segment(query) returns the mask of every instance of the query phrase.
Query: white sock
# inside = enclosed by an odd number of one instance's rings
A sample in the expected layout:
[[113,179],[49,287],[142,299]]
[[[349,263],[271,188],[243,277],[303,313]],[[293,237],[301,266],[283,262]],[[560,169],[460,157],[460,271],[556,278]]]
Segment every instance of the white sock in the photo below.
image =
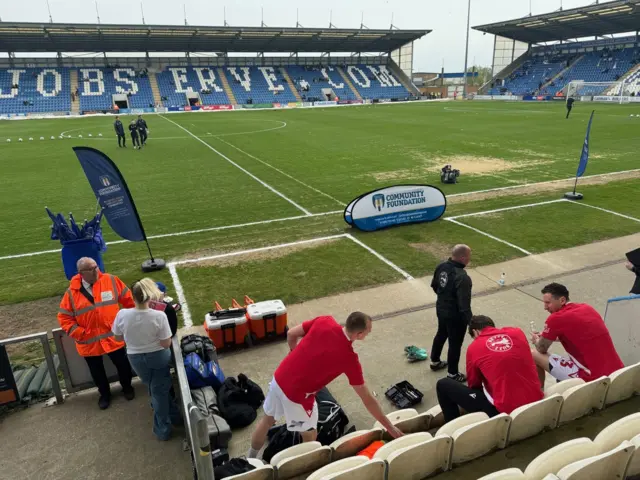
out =
[[247,454],[247,458],[257,458],[259,451],[260,450],[256,450],[251,447],[250,447],[248,452]]

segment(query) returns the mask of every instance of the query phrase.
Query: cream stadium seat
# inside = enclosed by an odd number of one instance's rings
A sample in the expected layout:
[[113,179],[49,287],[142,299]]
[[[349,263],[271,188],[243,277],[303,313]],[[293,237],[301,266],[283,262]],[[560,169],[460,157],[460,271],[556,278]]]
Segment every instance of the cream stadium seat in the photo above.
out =
[[636,394],[640,393],[640,363],[634,365],[622,368],[612,373],[609,377],[611,383],[608,390],[605,402],[607,406],[629,398]]
[[555,474],[564,467],[570,464],[586,458],[594,456],[598,453],[595,444],[588,438],[580,438],[571,440],[551,448],[538,456],[528,465],[524,472],[526,480],[543,480],[548,474]]
[[596,446],[599,453],[604,453],[609,451],[620,445],[624,441],[630,441],[635,437],[640,434],[640,413],[635,413],[622,418],[604,428],[594,439],[593,442]]
[[419,433],[409,434],[394,440],[386,444],[376,451],[373,457],[375,459],[386,461],[388,456],[393,452],[400,449],[418,444],[424,441],[432,439],[432,435],[426,432],[421,432]]
[[452,434],[453,442],[453,446],[451,456],[451,465],[457,465],[475,459],[487,453],[496,449],[504,449],[507,443],[509,429],[511,422],[511,416],[504,414],[500,414],[491,418],[458,429]]
[[483,412],[477,412],[461,416],[447,423],[438,429],[436,436],[446,435],[452,437],[454,432],[459,429],[488,419],[489,418],[487,414]]
[[439,428],[444,425],[444,417],[440,405],[437,405],[425,412],[431,416],[430,424],[430,428]]
[[585,383],[583,379],[577,378],[573,378],[575,379],[571,379],[559,382],[545,389],[544,396],[547,397],[551,396],[555,394],[559,394],[561,395],[567,390],[575,386],[581,385]]
[[439,471],[445,471],[449,469],[450,465],[451,450],[453,443],[451,437],[445,435],[435,438],[431,438],[412,445],[403,447],[392,452],[387,456],[387,480],[419,480],[427,477]]
[[516,468],[511,468],[492,473],[482,477],[477,480],[527,480],[527,478],[522,471]]
[[385,480],[386,470],[386,466],[384,461],[377,459],[372,459],[361,465],[336,473],[324,476],[322,480]]
[[256,468],[249,472],[231,476],[232,477],[225,477],[229,480],[275,480],[275,475],[274,468],[269,464],[264,464],[260,459],[250,458],[246,460]]
[[609,377],[601,377],[601,378],[570,388],[563,393],[564,400],[560,414],[559,424],[561,424],[584,416],[594,410],[603,408],[610,381]]
[[331,444],[330,446],[332,450],[332,461],[340,460],[349,457],[355,456],[359,452],[369,446],[372,442],[381,440],[383,432],[379,429],[373,429],[371,430],[362,430],[350,433],[340,438]]
[[[432,417],[430,413],[426,412],[404,420],[401,420],[394,424],[399,430],[406,434],[409,434],[423,432],[427,432],[431,427],[431,421]],[[389,436],[385,431],[385,437]]]
[[630,441],[626,441],[617,447],[607,452],[575,462],[562,468],[556,475],[562,480],[613,480],[624,479],[626,474],[628,465],[631,458],[635,451],[634,445]]
[[[406,409],[395,411],[391,413],[386,415],[386,416],[394,425],[399,422],[412,418],[418,415],[418,413],[415,409]],[[374,428],[385,429],[377,420],[372,427]]]
[[560,412],[563,402],[563,396],[554,394],[539,401],[522,406],[512,411],[510,415],[512,419],[508,442],[511,444],[536,435],[546,429],[548,430],[556,428],[559,418]]
[[342,472],[351,468],[360,466],[368,462],[370,458],[363,456],[355,456],[336,461],[317,470],[310,475],[306,480],[320,480],[327,477],[327,476]]
[[318,441],[299,444],[286,449],[273,456],[270,463],[276,470],[278,480],[285,480],[306,474],[314,471],[328,464],[331,458],[331,449],[328,445],[323,447]]
[[632,477],[640,475],[640,434],[631,439],[631,442],[634,446],[636,450],[630,461],[627,472],[627,477]]

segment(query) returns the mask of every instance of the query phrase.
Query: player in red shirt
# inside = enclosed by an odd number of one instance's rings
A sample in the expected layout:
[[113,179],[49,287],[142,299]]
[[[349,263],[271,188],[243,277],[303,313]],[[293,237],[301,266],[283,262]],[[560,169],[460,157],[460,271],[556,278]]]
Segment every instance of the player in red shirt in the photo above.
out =
[[[551,283],[542,289],[544,308],[550,313],[542,333],[533,332],[531,340],[537,350],[532,353],[538,368],[540,383],[544,387],[545,372],[548,372],[559,381],[571,378],[581,378],[587,382],[610,374],[624,366],[614,347],[610,334],[602,318],[594,308],[586,304],[569,303],[569,292],[565,286],[557,283]],[[569,358],[554,354],[549,354],[548,350],[554,341],[560,341]]]
[[317,435],[318,408],[314,395],[340,375],[346,374],[350,384],[360,397],[364,405],[374,418],[382,424],[392,437],[396,438],[403,435],[389,420],[384,414],[379,404],[366,386],[358,356],[353,349],[353,341],[364,340],[371,330],[372,322],[369,316],[360,312],[354,312],[348,317],[344,328],[329,316],[317,317],[289,330],[287,340],[291,351],[275,371],[263,406],[265,415],[259,422],[251,438],[251,447],[247,456],[254,459],[264,444],[269,430],[278,418],[285,417],[288,431],[300,432],[303,442],[314,441]]
[[515,409],[523,405],[541,400],[544,395],[539,385],[536,368],[526,336],[521,329],[512,327],[496,328],[492,319],[485,316],[473,316],[469,324],[468,331],[473,340],[467,350],[466,359],[467,387],[451,378],[444,378],[438,381],[436,387],[438,399],[445,421],[448,422],[460,416],[459,406],[468,412],[486,412],[490,417],[502,413],[510,413]]

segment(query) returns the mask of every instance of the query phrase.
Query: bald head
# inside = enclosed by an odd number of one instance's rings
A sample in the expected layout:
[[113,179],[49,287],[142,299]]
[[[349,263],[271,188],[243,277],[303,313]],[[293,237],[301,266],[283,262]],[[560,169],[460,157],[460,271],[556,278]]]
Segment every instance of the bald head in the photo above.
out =
[[89,257],[83,257],[78,260],[76,265],[78,273],[80,273],[85,281],[90,284],[92,284],[96,282],[98,278],[98,266],[95,260]]
[[470,247],[464,244],[459,244],[454,246],[452,250],[451,258],[456,261],[465,265],[466,266],[470,261],[471,255],[471,251]]

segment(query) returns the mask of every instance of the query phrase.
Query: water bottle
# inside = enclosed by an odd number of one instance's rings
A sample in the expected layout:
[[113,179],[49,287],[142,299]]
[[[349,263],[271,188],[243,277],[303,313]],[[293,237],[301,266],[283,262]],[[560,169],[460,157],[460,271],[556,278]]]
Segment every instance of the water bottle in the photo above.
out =
[[504,273],[502,273],[500,278],[498,282],[499,286],[501,287],[505,286],[506,274]]
[[530,331],[532,334],[537,332],[536,325],[535,327],[535,322],[531,321],[530,324]]

